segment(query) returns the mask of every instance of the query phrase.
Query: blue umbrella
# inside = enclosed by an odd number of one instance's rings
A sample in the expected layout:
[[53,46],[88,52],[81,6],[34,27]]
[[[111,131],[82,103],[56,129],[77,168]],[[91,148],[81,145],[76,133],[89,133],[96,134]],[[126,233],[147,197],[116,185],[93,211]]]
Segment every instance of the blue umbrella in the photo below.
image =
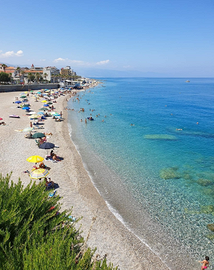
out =
[[31,108],[29,107],[24,107],[21,109],[25,110],[29,110]]
[[18,100],[19,101],[15,101],[16,105],[17,104],[23,103],[22,102]]
[[44,112],[41,111],[36,114],[40,115],[44,115]]
[[49,107],[49,105],[47,104],[42,105],[45,107]]
[[39,146],[39,148],[44,149],[51,149],[55,147],[56,146],[52,143],[49,142],[45,142]]

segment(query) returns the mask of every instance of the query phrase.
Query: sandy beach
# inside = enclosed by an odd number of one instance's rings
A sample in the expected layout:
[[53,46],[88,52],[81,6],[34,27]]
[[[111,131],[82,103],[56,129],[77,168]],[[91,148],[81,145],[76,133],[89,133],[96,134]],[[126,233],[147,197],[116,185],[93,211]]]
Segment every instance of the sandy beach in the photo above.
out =
[[[43,132],[52,133],[53,135],[47,137],[47,141],[51,142],[58,146],[54,151],[58,156],[63,157],[62,161],[55,163],[51,161],[45,161],[45,165],[51,168],[49,175],[53,181],[59,185],[57,192],[61,197],[62,209],[72,209],[73,214],[76,218],[83,217],[76,225],[78,229],[81,225],[82,235],[86,238],[94,216],[96,219],[91,230],[88,245],[93,248],[97,247],[97,252],[101,256],[107,254],[107,260],[117,266],[122,270],[151,270],[155,269],[159,270],[166,269],[170,269],[146,245],[144,245],[127,229],[123,225],[111,212],[102,198],[92,183],[84,167],[80,156],[71,140],[68,129],[67,120],[67,112],[66,108],[69,95],[59,97],[54,105],[57,112],[63,111],[64,122],[56,122],[50,117],[44,121],[44,129],[37,130]],[[39,149],[34,139],[25,139],[25,133],[16,131],[30,126],[30,119],[26,115],[24,110],[20,109],[14,104],[15,98],[20,96],[20,92],[11,92],[9,93],[0,93],[0,116],[6,124],[5,126],[0,126],[1,141],[0,142],[0,172],[4,176],[12,171],[12,180],[17,181],[19,176],[25,186],[30,183],[30,177],[23,171],[32,169],[32,164],[26,161],[29,156],[38,155],[45,157],[50,151]],[[42,107],[42,102],[36,102],[32,94],[28,99],[32,109],[36,112]],[[10,114],[20,115],[20,119],[12,118],[8,118]]]

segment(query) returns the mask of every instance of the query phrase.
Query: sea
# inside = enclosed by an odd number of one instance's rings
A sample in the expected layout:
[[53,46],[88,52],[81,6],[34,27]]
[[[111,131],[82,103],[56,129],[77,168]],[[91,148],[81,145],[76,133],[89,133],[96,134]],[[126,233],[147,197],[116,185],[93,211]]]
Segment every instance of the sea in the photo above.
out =
[[[112,212],[139,240],[149,248],[171,269],[177,269],[174,264],[176,260],[185,258],[189,265],[194,265],[195,261],[204,259],[205,254],[214,259],[214,131],[214,78],[101,78],[98,86],[79,93],[68,102],[69,123],[71,138],[80,154],[84,165],[95,187],[101,195]],[[95,120],[88,120],[89,116]]]

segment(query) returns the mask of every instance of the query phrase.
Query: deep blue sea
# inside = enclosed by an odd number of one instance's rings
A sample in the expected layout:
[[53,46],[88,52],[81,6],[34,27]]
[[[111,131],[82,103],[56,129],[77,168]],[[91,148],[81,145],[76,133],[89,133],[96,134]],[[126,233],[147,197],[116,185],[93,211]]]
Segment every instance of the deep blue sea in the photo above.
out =
[[[98,87],[80,93],[69,101],[69,121],[71,125],[71,137],[81,155],[85,166],[94,184],[106,202],[111,211],[144,243],[150,247],[159,257],[169,265],[174,258],[187,254],[191,255],[189,260],[201,260],[206,255],[214,258],[214,233],[206,225],[214,223],[214,79],[198,78],[104,78]],[[85,121],[85,117],[94,117],[94,121]],[[79,109],[84,108],[84,112]]]

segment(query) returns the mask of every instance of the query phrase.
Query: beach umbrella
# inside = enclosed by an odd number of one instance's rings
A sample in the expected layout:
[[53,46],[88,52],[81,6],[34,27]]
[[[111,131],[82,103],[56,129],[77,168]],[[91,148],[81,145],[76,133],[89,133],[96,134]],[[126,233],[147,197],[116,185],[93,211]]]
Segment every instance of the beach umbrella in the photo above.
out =
[[37,113],[33,111],[28,113],[28,114],[32,115]]
[[0,117],[0,120],[2,120],[4,119]]
[[33,130],[33,128],[29,127],[27,127],[23,129],[22,132],[29,132]]
[[41,111],[36,114],[40,115],[44,115],[44,112]]
[[47,104],[42,105],[45,107],[49,107],[49,105]]
[[23,103],[21,102],[23,101],[18,101],[20,100],[14,102],[17,104]]
[[28,117],[32,119],[37,119],[38,117],[38,115],[34,114],[36,115],[32,115]]
[[32,138],[42,138],[47,136],[43,133],[38,133],[40,132],[34,134],[33,133]]
[[22,106],[32,106],[28,103],[27,103]]
[[27,96],[24,95],[20,96],[20,98],[27,98],[25,97]]
[[38,110],[42,110],[45,111],[49,109],[47,108],[43,108],[45,107],[41,108]]
[[58,113],[54,113],[56,114],[53,114],[53,116],[62,116]]
[[45,142],[39,146],[39,148],[44,149],[52,149],[56,146],[52,143],[48,142]]
[[47,101],[45,100],[43,100],[40,102],[47,103]]
[[51,102],[46,103],[49,105],[54,104]]
[[27,159],[28,162],[36,163],[41,162],[45,159],[44,158],[38,155],[33,155],[35,156],[32,156],[28,158]]
[[31,108],[29,107],[22,107],[23,110],[29,110]]
[[30,178],[35,179],[43,178],[47,176],[49,173],[50,172],[46,169],[35,169],[37,170],[33,170],[30,174]]

